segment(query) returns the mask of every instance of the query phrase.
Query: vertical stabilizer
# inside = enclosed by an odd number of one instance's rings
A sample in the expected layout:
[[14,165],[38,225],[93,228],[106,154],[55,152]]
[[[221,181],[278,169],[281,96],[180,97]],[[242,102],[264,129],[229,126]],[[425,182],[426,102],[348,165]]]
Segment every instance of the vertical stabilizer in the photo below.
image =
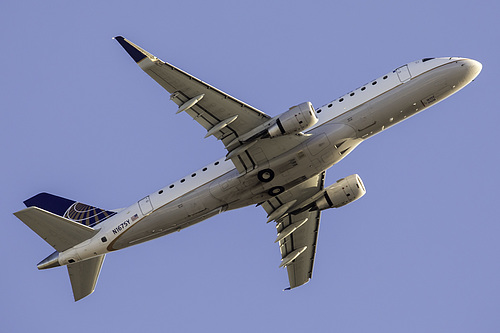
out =
[[117,213],[115,212],[106,210],[72,200],[47,193],[40,193],[28,199],[23,203],[28,207],[38,207],[52,213],[90,227],[93,227]]
[[[37,265],[38,269],[45,269],[60,266],[59,259],[59,252],[63,252],[72,247],[93,237],[98,231],[77,222],[73,221],[37,207],[30,207],[13,214],[57,250]],[[94,291],[104,259],[104,254],[100,256],[68,265],[68,271],[70,278],[75,301],[77,301],[89,295]]]

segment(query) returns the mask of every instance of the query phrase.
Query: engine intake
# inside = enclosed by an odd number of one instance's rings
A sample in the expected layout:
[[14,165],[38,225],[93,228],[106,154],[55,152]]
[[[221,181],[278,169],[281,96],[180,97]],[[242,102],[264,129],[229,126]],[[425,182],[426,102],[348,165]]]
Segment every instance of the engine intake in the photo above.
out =
[[359,175],[355,174],[339,180],[334,184],[329,186],[324,190],[323,194],[316,202],[317,209],[322,210],[330,208],[338,208],[354,201],[362,197],[366,192],[364,185]]
[[268,128],[268,133],[270,137],[274,137],[291,134],[295,134],[300,132],[314,125],[318,122],[318,118],[316,116],[314,108],[310,102],[305,102],[303,103],[292,107],[287,111],[280,115],[277,119],[275,124]]

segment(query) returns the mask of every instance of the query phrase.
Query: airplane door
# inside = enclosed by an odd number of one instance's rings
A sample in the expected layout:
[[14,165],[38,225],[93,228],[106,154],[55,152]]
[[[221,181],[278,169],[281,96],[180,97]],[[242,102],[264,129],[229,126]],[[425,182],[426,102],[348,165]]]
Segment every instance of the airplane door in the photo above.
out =
[[149,196],[147,196],[139,201],[138,203],[141,211],[143,215],[146,215],[152,211],[153,209]]
[[411,74],[410,73],[407,65],[405,65],[396,69],[396,72],[401,82],[405,82],[409,80],[411,78]]

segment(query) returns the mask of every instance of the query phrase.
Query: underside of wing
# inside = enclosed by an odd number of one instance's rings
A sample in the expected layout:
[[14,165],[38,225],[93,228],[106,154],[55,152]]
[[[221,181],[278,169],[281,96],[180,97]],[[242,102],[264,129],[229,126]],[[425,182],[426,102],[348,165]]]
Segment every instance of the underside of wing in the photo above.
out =
[[166,90],[170,93],[170,99],[179,106],[177,113],[186,113],[190,116],[207,130],[206,137],[213,136],[222,141],[228,152],[226,158],[232,160],[240,173],[245,173],[264,165],[271,159],[303,142],[308,137],[297,135],[291,135],[269,139],[268,129],[275,123],[276,119],[210,85],[172,65],[159,59],[123,37],[119,36],[115,38],[139,66],[144,71]]
[[310,280],[312,275],[317,244],[321,212],[317,210],[303,209],[300,204],[305,202],[319,192],[323,190],[325,174],[324,172],[312,178],[297,186],[261,204],[268,214],[269,219],[276,221],[277,234],[276,242],[279,244],[282,260],[280,267],[286,267],[288,272],[290,286],[286,289],[291,289],[304,284]]
[[271,119],[268,115],[206,83],[174,66],[159,59],[121,36],[115,38],[143,70],[165,89],[170,93],[170,97],[179,107],[179,112],[185,111],[195,120],[207,130],[207,135],[213,135],[227,146],[233,140]]
[[296,223],[299,223],[307,219],[306,223],[300,227],[291,235],[280,241],[280,249],[283,262],[293,252],[293,256],[298,255],[293,261],[286,265],[290,284],[290,289],[300,286],[308,282],[312,277],[315,256],[320,222],[320,211],[306,212],[296,215],[291,215],[284,220],[280,229],[284,229],[291,226]]

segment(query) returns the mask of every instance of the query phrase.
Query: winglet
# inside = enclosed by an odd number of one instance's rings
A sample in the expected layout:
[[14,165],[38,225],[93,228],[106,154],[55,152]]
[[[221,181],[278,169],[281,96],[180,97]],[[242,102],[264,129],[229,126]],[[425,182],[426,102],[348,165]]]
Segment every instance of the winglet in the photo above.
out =
[[149,55],[149,54],[134,44],[125,39],[125,38],[121,36],[117,36],[115,37],[114,37],[133,59],[136,63],[138,63]]

